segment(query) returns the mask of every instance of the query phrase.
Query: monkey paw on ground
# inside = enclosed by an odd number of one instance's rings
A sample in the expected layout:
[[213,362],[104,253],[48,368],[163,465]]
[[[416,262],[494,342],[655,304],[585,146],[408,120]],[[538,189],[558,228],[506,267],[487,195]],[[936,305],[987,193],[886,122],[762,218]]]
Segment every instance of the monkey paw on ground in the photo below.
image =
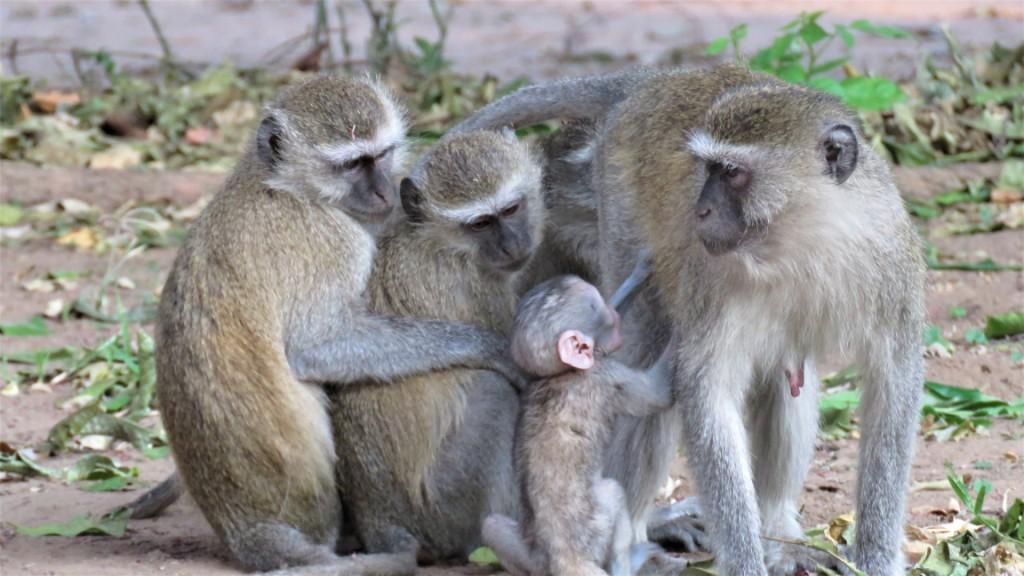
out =
[[[800,545],[777,542],[765,542],[765,558],[769,576],[802,576],[808,574],[816,574],[819,567],[823,567],[843,576],[852,576],[851,572],[836,558],[824,551]],[[846,551],[840,550],[841,555],[846,556]]]
[[690,497],[681,501],[658,507],[651,514],[648,521],[648,538],[668,548],[685,552],[707,551],[710,547],[704,524],[700,503],[698,497]]

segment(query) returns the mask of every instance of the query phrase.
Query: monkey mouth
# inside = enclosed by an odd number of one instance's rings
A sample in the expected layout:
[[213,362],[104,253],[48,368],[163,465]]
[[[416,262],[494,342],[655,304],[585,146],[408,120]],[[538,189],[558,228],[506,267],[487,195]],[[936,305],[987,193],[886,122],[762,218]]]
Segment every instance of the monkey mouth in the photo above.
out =
[[719,236],[712,234],[701,234],[698,230],[698,236],[702,244],[708,253],[712,256],[720,256],[743,248],[759,241],[764,238],[767,232],[767,225],[762,223],[756,223],[747,226],[739,235]]

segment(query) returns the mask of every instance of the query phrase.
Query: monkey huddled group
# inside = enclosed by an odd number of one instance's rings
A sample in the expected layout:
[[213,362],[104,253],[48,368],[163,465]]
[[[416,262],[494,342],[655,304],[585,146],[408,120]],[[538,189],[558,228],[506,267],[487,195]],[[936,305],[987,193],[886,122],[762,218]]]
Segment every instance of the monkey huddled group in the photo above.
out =
[[[801,538],[797,504],[817,433],[817,362],[837,358],[857,363],[863,388],[856,542],[846,554],[871,576],[902,575],[902,522],[922,378],[923,266],[919,242],[885,164],[865,141],[856,116],[835,98],[733,65],[699,70],[639,70],[527,87],[493,102],[456,126],[405,172],[405,122],[395,98],[375,80],[320,76],[288,89],[267,109],[251,147],[188,235],[162,293],[157,334],[158,397],[178,472],[131,506],[136,517],[153,516],[186,490],[243,569],[294,574],[412,574],[418,563],[461,557],[487,543],[512,574],[680,574],[687,563],[650,542],[713,550],[720,573],[735,576],[790,574],[830,560],[789,541]],[[655,495],[682,447],[700,495],[656,508]],[[568,122],[535,151],[507,129],[556,118]]]

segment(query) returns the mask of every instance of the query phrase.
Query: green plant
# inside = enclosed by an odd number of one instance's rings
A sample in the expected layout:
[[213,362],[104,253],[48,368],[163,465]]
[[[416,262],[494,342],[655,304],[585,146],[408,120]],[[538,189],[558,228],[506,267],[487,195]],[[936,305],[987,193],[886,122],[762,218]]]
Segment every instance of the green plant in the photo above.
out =
[[[909,35],[899,28],[877,25],[865,20],[856,20],[848,25],[836,24],[831,31],[818,23],[824,11],[803,13],[780,29],[781,34],[769,45],[745,59],[740,45],[747,35],[747,24],[741,24],[733,28],[727,37],[718,38],[707,47],[706,53],[710,55],[721,54],[731,45],[736,60],[747,62],[752,69],[769,73],[789,82],[808,86],[834,94],[852,107],[861,110],[886,110],[906,97],[896,83],[886,78],[860,75],[849,65],[850,53],[856,42],[854,31],[877,37],[904,38]],[[837,38],[841,41],[845,51],[841,56],[825,59]],[[828,74],[841,68],[845,69],[845,78],[837,79]]]

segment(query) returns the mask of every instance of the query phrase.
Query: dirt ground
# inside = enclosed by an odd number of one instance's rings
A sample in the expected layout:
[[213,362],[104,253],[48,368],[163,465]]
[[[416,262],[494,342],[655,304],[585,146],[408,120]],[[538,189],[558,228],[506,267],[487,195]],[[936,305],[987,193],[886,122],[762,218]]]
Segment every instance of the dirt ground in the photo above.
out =
[[[591,2],[585,11],[574,2],[499,2],[500,9],[487,10],[469,1],[453,26],[454,57],[470,71],[486,71],[515,53],[516,62],[497,70],[507,77],[544,62],[573,42],[573,51],[609,50],[618,55],[637,54],[642,62],[689,34],[693,42],[708,41],[739,21],[781,23],[809,3],[740,2],[679,4],[647,2],[628,7],[620,3]],[[101,574],[105,576],[233,574],[239,573],[192,502],[177,504],[158,519],[132,522],[125,537],[32,538],[16,535],[11,525],[35,525],[103,511],[134,498],[138,493],[88,493],[54,480],[34,480],[0,483],[0,575]],[[964,331],[983,325],[986,315],[1024,308],[1024,273],[929,272],[928,317],[960,348],[951,358],[929,358],[926,375],[931,380],[980,389],[1003,400],[1024,396],[1024,369],[1005,351],[964,345]],[[915,485],[944,480],[944,462],[953,462],[959,472],[989,479],[995,490],[987,501],[993,509],[1005,500],[1024,494],[1024,425],[999,421],[990,429],[956,442],[938,443],[919,436],[912,480]],[[64,45],[94,38],[145,45],[150,39],[110,33],[111,28],[146,30],[118,3],[5,2],[0,9],[0,28],[5,36],[20,34]],[[854,13],[840,2],[817,2],[844,18],[866,17],[932,29],[939,20],[951,19],[955,29],[980,42],[1000,38],[1019,40],[1024,31],[1023,10],[1018,2],[949,2],[859,2]],[[78,251],[37,239],[16,248],[0,248],[0,323],[20,321],[41,312],[52,295],[24,291],[21,283],[55,269],[84,272],[79,288],[59,295],[69,300],[100,277],[109,264],[107,257]],[[51,178],[7,178],[21,168],[2,164],[0,201],[39,202],[77,196],[109,211],[139,194],[152,201],[172,197],[182,206],[213,186],[210,175],[176,174],[152,187],[172,192],[154,195],[148,184],[136,183],[97,195],[80,172],[66,171]],[[856,440],[820,441],[802,498],[806,527],[852,510],[856,470]],[[66,385],[57,385],[49,392],[24,392],[16,397],[0,397],[0,439],[14,446],[31,446],[44,439],[49,428],[64,415],[54,404],[73,393]],[[235,30],[212,36],[198,28],[211,20],[182,9],[175,13],[157,3],[172,21],[165,24],[173,45],[182,46],[188,58],[205,59],[219,50],[247,64]],[[1001,263],[1024,261],[1024,229],[966,236],[928,237],[941,251],[973,260],[988,256]],[[50,324],[51,336],[31,338],[0,337],[0,351],[20,351],[57,345],[92,346],[116,328],[82,319]],[[151,249],[128,263],[122,274],[134,280],[137,288],[122,295],[128,305],[159,289],[175,252],[171,249]],[[908,522],[920,526],[940,523],[952,495],[948,490],[911,490]],[[170,460],[149,461],[131,449],[110,453],[117,461],[140,468],[143,479],[156,483],[173,468]],[[271,3],[258,18],[297,19],[286,3]],[[60,65],[21,62],[21,70],[59,78]],[[487,573],[484,569],[461,566],[423,569],[424,575]],[[673,472],[681,482],[675,496],[694,493],[681,458]],[[909,62],[874,49],[866,57],[877,62]],[[49,468],[70,465],[80,454],[44,461]],[[233,2],[194,3],[196,10],[226,9]],[[501,30],[500,40],[476,50],[480,37]],[[952,320],[947,311],[956,305],[967,309],[966,317]],[[552,65],[545,75],[564,74],[578,69]],[[278,42],[289,37],[280,25],[271,32]],[[934,47],[932,35],[920,34],[922,48]],[[423,14],[413,11],[412,26],[423,26]],[[68,21],[64,4],[81,17]],[[990,462],[990,469],[974,470],[975,462]],[[302,19],[311,12],[303,3]]]

